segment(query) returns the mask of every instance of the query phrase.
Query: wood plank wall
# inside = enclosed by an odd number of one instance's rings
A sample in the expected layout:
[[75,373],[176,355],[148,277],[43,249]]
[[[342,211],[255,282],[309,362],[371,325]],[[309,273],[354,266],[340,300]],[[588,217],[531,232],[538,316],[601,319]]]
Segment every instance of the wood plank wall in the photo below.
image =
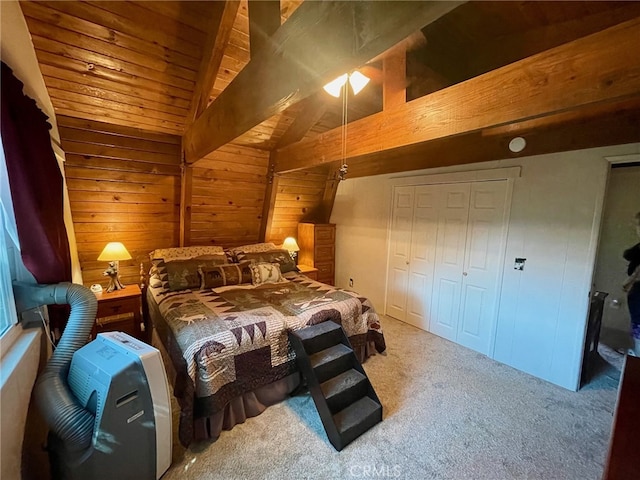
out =
[[[132,260],[120,262],[124,284],[139,282],[139,264],[148,261],[148,253],[154,249],[179,246],[180,165],[180,137],[58,115],[62,145],[67,157],[65,168],[83,278],[85,285],[96,283],[106,284],[106,278],[102,275],[107,263],[95,260],[108,241],[122,241],[133,256]],[[267,151],[229,144],[212,153],[197,163],[194,168],[192,185],[190,245],[217,245],[228,247],[259,242],[261,221],[266,189],[269,159]],[[297,224],[301,221],[314,221],[320,212],[327,176],[327,166],[279,176],[271,227],[266,234],[266,240],[279,244],[288,236],[297,236]]]
[[277,190],[271,225],[267,230],[265,237],[266,241],[271,241],[280,245],[284,239],[289,236],[297,237],[297,226],[299,222],[306,221],[312,222],[318,220],[322,203],[328,172],[327,165],[323,167],[280,175],[277,184]]
[[268,152],[238,145],[227,144],[198,161],[193,170],[191,221],[191,245],[218,245],[226,247],[255,243],[259,241],[262,210],[267,182],[268,161]]
[[66,154],[65,171],[78,247],[78,252],[85,285],[97,283],[108,284],[102,273],[107,265],[96,260],[106,243],[112,241],[121,241],[133,256],[132,260],[120,262],[121,276],[125,284],[139,283],[139,263],[148,260],[148,253],[154,249],[178,245],[179,225],[181,138],[173,135],[152,133],[137,129],[63,116],[57,116],[63,148]]

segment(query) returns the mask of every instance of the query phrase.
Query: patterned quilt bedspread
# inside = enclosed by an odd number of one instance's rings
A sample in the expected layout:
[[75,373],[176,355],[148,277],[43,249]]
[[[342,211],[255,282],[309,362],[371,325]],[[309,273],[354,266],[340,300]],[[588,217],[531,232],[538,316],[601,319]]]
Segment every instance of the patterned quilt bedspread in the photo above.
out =
[[173,292],[157,289],[150,289],[163,320],[155,319],[155,327],[169,354],[177,372],[174,392],[181,406],[180,439],[186,446],[191,440],[193,419],[210,416],[223,409],[230,399],[283,378],[297,370],[294,353],[289,344],[287,332],[329,320],[341,324],[356,351],[368,343],[373,343],[378,352],[385,351],[385,343],[378,316],[369,300],[351,292],[313,281],[305,276],[289,273],[287,282],[257,286],[243,285],[205,290],[188,290]]

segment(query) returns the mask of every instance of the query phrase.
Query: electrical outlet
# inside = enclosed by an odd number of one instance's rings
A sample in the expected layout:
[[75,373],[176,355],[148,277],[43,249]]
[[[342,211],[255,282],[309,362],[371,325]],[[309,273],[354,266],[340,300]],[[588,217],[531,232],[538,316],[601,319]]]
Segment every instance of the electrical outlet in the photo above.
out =
[[353,287],[353,280],[351,277],[349,280],[349,286],[352,287]]

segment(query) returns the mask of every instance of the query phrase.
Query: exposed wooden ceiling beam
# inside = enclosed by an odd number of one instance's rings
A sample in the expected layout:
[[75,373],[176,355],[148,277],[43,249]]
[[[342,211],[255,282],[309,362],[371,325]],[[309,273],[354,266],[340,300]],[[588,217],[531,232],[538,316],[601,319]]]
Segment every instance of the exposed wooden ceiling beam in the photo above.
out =
[[387,109],[403,105],[406,101],[406,48],[399,48],[383,58],[383,70],[384,74],[383,89],[383,109]]
[[[640,142],[640,98],[634,100],[602,105],[594,105],[578,110],[495,128],[478,131],[459,136],[442,138],[429,142],[411,145],[390,151],[381,152],[350,159],[347,178],[353,178],[481,162],[518,157],[538,155],[610,145]],[[510,151],[508,147],[509,141],[515,136],[521,136],[527,140],[526,149],[517,154]]]
[[335,164],[330,165],[328,171],[327,180],[321,203],[319,210],[319,221],[322,223],[329,223],[336,196],[339,183],[339,173],[341,166],[340,162]]
[[317,91],[325,83],[343,72],[359,66],[420,28],[450,11],[463,2],[396,2],[392,1],[370,2],[333,1],[329,2],[304,2],[272,36],[268,46],[248,63],[223,92],[187,130],[184,136],[186,162],[192,163],[242,134],[261,122]]
[[249,26],[250,48],[251,57],[255,58],[268,42],[270,38],[280,26],[280,0],[248,0]]
[[213,87],[234,22],[240,2],[239,0],[228,0],[224,2],[213,2],[215,3],[210,23],[211,29],[207,37],[196,81],[187,121],[192,122],[206,109],[211,91]]
[[[349,124],[348,131],[347,158],[360,156],[415,144],[550,115],[589,105],[640,96],[640,57],[636,54],[640,47],[640,19],[635,19],[555,48],[418,99]],[[341,156],[341,130],[338,128],[324,133],[313,140],[297,143],[276,152],[276,172],[285,172],[339,160]]]
[[305,105],[285,132],[278,141],[276,148],[281,148],[299,141],[304,137],[307,133],[320,119],[326,111],[327,105],[321,92],[314,95],[303,100]]
[[280,177],[273,174],[274,163],[272,158],[270,158],[267,176],[268,178],[264,201],[259,234],[259,238],[261,242],[264,242],[267,234],[271,229],[273,223],[275,203],[277,198],[278,186]]
[[181,171],[180,206],[180,226],[179,239],[181,247],[189,246],[191,241],[191,228],[193,192],[193,167],[189,166],[183,165]]

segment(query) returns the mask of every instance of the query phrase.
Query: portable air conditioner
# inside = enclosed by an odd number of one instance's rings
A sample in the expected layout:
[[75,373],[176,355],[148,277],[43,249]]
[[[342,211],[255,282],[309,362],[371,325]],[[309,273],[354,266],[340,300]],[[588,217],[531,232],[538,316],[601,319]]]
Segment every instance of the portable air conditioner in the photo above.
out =
[[79,451],[72,451],[53,434],[48,438],[53,478],[86,480],[90,479],[145,480],[159,479],[171,464],[172,432],[170,398],[165,370],[158,350],[124,333],[118,332],[100,333],[95,340],[76,351],[71,362],[68,378],[68,386],[81,405],[96,416],[90,448]]

